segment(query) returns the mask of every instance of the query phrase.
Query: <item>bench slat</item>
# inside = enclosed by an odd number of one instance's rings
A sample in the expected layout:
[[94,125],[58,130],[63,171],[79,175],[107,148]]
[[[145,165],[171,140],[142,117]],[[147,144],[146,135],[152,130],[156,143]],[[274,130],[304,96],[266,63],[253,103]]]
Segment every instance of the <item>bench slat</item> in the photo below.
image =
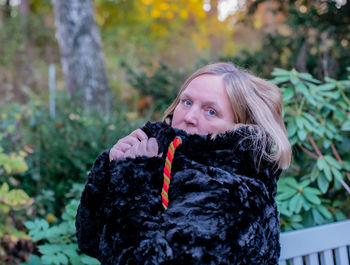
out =
[[337,265],[349,265],[349,259],[348,255],[347,248],[346,246],[342,247],[341,247],[335,250],[335,254],[336,262]]
[[292,260],[292,265],[303,265],[303,260],[301,256],[297,257],[294,257]]
[[350,220],[339,222],[334,223],[310,228],[294,231],[282,233],[280,237],[281,249],[281,255],[280,259],[284,260],[299,256],[304,256],[313,253],[331,249],[335,249],[343,246],[350,245]]
[[325,251],[324,251],[320,253],[321,261],[321,265],[334,265],[333,257],[333,253],[332,250],[327,250]]
[[317,253],[313,253],[307,256],[306,257],[306,265],[319,265],[319,262]]

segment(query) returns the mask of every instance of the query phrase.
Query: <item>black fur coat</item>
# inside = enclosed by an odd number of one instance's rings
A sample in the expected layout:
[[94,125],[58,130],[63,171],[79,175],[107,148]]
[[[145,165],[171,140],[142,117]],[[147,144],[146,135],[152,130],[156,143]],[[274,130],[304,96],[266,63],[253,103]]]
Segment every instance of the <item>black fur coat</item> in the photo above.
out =
[[[268,264],[277,265],[280,251],[279,238],[279,218],[274,197],[276,193],[276,182],[281,171],[270,162],[262,158],[259,172],[253,159],[256,155],[251,139],[255,134],[245,126],[233,131],[218,135],[213,141],[210,136],[188,135],[183,131],[172,128],[161,122],[149,122],[142,128],[149,137],[156,137],[162,157],[143,157],[119,159],[109,162],[109,151],[105,151],[97,158],[89,175],[81,200],[76,219],[77,236],[80,248],[83,252],[100,260],[102,264],[232,264],[241,265]],[[176,151],[172,165],[168,210],[164,210],[161,201],[161,191],[163,183],[163,170],[168,146],[175,136],[182,137],[182,143]]]

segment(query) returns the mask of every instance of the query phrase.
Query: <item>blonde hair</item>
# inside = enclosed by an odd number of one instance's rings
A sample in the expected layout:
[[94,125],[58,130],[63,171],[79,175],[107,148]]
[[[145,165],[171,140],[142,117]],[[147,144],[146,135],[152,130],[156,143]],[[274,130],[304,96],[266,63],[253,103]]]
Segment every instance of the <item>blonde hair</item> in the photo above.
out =
[[[214,63],[199,69],[187,79],[181,88],[176,98],[164,113],[163,120],[170,125],[175,108],[180,103],[180,94],[184,91],[191,81],[200,75],[207,74],[222,76],[227,93],[229,97],[234,115],[234,123],[231,127],[235,129],[244,126],[248,126],[256,130],[258,134],[254,142],[255,150],[261,150],[261,156],[267,157],[268,159],[277,163],[281,169],[285,169],[289,167],[291,158],[291,146],[289,142],[286,130],[282,117],[282,108],[283,102],[282,95],[279,88],[275,85],[261,78],[256,77],[245,70],[240,69],[231,63]],[[266,147],[271,147],[271,150],[266,150]]]

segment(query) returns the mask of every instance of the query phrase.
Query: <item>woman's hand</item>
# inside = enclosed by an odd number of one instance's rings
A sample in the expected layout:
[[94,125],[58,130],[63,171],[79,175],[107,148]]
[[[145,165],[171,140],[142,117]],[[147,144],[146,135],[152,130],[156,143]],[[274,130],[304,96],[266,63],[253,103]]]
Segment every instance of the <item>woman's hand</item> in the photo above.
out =
[[155,138],[148,138],[144,131],[137,129],[127,136],[121,139],[114,145],[110,151],[109,156],[110,161],[120,158],[124,158],[129,157],[134,158],[138,156],[147,156],[152,157],[158,155],[158,146],[157,142]]

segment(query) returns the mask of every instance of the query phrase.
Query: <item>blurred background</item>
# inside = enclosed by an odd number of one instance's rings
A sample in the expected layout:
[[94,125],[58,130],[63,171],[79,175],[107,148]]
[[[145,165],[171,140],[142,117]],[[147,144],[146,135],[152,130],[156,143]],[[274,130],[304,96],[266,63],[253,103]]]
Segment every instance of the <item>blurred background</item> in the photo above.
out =
[[284,99],[284,117],[293,150],[292,167],[283,173],[278,184],[277,200],[281,218],[281,231],[288,231],[350,218],[350,153],[350,42],[350,3],[345,0],[159,0],[51,0],[0,0],[0,264],[99,264],[96,260],[83,255],[76,244],[74,220],[81,193],[93,161],[100,152],[111,147],[121,137],[150,120],[159,120],[186,78],[198,68],[217,61],[230,61],[280,86]]

